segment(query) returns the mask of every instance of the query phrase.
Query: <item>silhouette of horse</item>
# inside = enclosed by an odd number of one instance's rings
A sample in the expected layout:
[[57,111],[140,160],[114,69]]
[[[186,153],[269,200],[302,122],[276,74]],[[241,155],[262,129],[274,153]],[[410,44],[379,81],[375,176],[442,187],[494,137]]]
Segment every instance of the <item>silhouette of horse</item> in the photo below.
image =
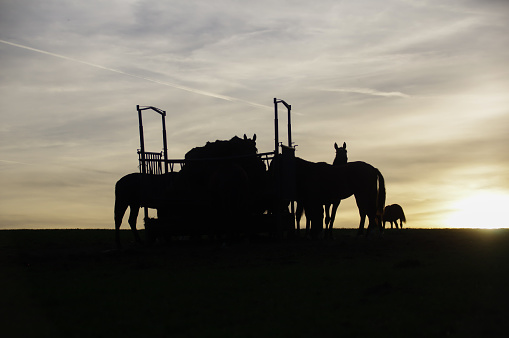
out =
[[249,218],[251,214],[252,202],[252,197],[250,179],[247,172],[238,164],[233,162],[228,162],[219,166],[211,176],[208,184],[207,191],[209,206],[208,222],[210,222],[212,226],[214,234],[226,234],[231,236],[243,232],[249,232]]
[[183,182],[189,190],[201,193],[206,188],[213,174],[217,173],[218,167],[228,164],[231,170],[230,164],[234,163],[244,170],[248,178],[251,192],[255,200],[259,199],[261,188],[265,182],[266,167],[262,159],[257,156],[256,139],[256,133],[251,140],[245,134],[243,139],[236,136],[228,141],[218,140],[214,142],[207,142],[206,146],[194,148],[185,154],[186,164],[181,171],[183,178]]
[[327,205],[354,195],[355,197],[361,219],[358,234],[363,232],[366,215],[369,221],[367,235],[373,226],[378,226],[380,231],[383,232],[381,218],[386,197],[384,179],[379,170],[364,162],[350,162],[346,164],[334,166],[323,163],[310,162],[297,157],[295,159],[297,200],[301,202],[311,221],[311,233],[315,235],[322,229],[312,225],[323,225],[323,205]]
[[[326,214],[325,223],[328,230],[328,234],[329,238],[332,238],[332,231],[336,213],[341,201],[340,198],[332,203],[332,208],[329,215],[330,205],[326,206]],[[347,154],[346,146],[346,142],[344,142],[342,147],[338,147],[337,143],[333,144],[336,151],[336,155],[332,165],[337,166],[346,164],[348,159]]]
[[393,227],[393,221],[396,225],[396,228],[398,228],[398,220],[400,220],[400,222],[399,226],[402,230],[402,223],[406,222],[406,218],[402,208],[400,205],[396,204],[392,204],[385,207],[383,215],[383,227],[385,230],[385,224],[386,222],[390,222],[391,226],[391,230]]
[[[310,231],[312,223],[312,218],[310,215],[314,213],[316,215],[314,221],[322,223],[323,221],[323,208],[326,212],[326,219],[330,218],[329,213],[330,204],[326,204],[325,206],[321,206],[319,211],[318,206],[314,205],[307,205],[307,209],[305,211],[304,206],[305,202],[303,201],[297,200],[297,205],[295,213],[296,215],[297,229],[301,230],[300,229],[300,222],[302,214],[306,213],[306,229],[305,236],[310,238]],[[319,225],[315,224],[315,229],[317,225],[321,228],[323,227],[323,223]],[[324,162],[320,162],[316,164],[327,164]],[[309,210],[309,208],[313,208],[313,210]]]
[[[227,232],[231,233],[237,224],[247,224],[246,218],[253,214],[263,213],[262,200],[262,187],[265,180],[266,167],[262,159],[257,156],[256,139],[256,133],[251,140],[245,134],[243,139],[236,136],[228,141],[218,140],[214,142],[207,142],[206,146],[193,148],[185,155],[186,163],[181,172],[181,178],[177,184],[177,190],[181,200],[186,201],[187,205],[194,204],[194,210],[188,221],[195,227],[203,227],[204,222],[209,226],[205,230],[210,234],[219,232],[223,233]],[[206,216],[199,219],[192,218],[200,218],[200,214]],[[240,225],[234,230],[240,230]]]
[[252,204],[249,183],[249,178],[245,170],[239,165],[231,161],[226,161],[213,167],[205,185],[201,186],[185,181],[183,175],[179,180],[176,185],[174,194],[175,198],[158,210],[158,218],[162,224],[160,232],[175,235],[189,235],[195,237],[203,235],[215,236],[245,231],[246,219]]
[[179,173],[171,173],[160,175],[156,175],[137,173],[131,173],[121,178],[115,185],[115,204],[114,208],[115,230],[115,235],[117,247],[121,247],[120,242],[119,233],[123,218],[128,206],[130,209],[130,213],[128,221],[134,235],[136,242],[141,243],[141,240],[137,232],[136,227],[137,220],[140,207],[146,207],[158,209],[169,203],[170,196],[175,187],[175,184]]
[[[227,141],[208,142],[205,146],[194,148],[186,154],[186,163],[180,173],[170,173],[162,175],[153,175],[133,173],[122,177],[117,183],[115,189],[115,225],[117,246],[120,247],[119,232],[123,216],[128,206],[130,207],[129,223],[137,242],[142,242],[136,230],[136,222],[140,206],[158,209],[158,218],[174,227],[182,226],[178,230],[192,232],[201,231],[192,228],[209,222],[209,216],[212,215],[210,231],[217,225],[224,223],[220,229],[230,229],[234,218],[252,212],[263,212],[258,205],[260,201],[258,193],[265,176],[265,164],[257,155],[256,142],[256,135],[250,140],[244,134],[244,140],[236,136]],[[251,208],[247,212],[245,206],[250,204]],[[218,221],[221,215],[225,222]]]
[[[325,225],[328,230],[328,234],[329,238],[332,238],[332,230],[336,212],[341,200],[339,199],[331,203],[325,205]],[[336,151],[336,156],[333,162],[333,165],[342,165],[347,163],[347,157],[346,142],[344,142],[342,147],[338,147],[337,143],[333,144]],[[302,214],[304,210],[302,203],[297,202],[296,217],[298,230],[300,227],[300,221]],[[306,221],[306,236],[309,235],[311,219],[307,218]],[[330,210],[332,204],[332,212]]]

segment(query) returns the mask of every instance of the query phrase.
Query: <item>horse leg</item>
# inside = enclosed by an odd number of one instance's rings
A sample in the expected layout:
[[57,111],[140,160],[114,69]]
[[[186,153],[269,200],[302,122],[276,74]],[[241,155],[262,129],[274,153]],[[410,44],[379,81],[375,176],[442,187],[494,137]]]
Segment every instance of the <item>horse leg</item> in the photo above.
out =
[[382,224],[382,216],[380,214],[376,214],[375,219],[376,223],[378,226],[380,233],[383,233],[385,229]]
[[130,213],[128,221],[129,224],[133,233],[135,240],[137,243],[141,244],[141,238],[140,238],[138,233],[136,227],[137,220],[140,207],[139,205],[130,205]]
[[377,219],[376,213],[372,213],[374,214],[369,214],[367,215],[368,219],[368,230],[367,228],[366,236],[368,235],[372,228],[377,227],[378,225],[379,235],[382,236],[383,234],[383,229],[381,223],[378,222],[378,217]]
[[368,220],[368,224],[366,233],[366,237],[368,236],[372,229],[374,222],[373,224],[373,220],[371,216],[371,215],[368,214],[367,216]]
[[296,222],[297,232],[297,236],[299,236],[300,232],[300,223],[301,219],[304,209],[302,203],[297,202],[297,207],[295,212],[296,214]]
[[360,217],[360,223],[359,228],[357,234],[357,236],[362,235],[364,231],[365,218],[366,218],[368,208],[366,206],[366,201],[363,197],[356,194],[354,194]]
[[330,238],[332,238],[333,225],[334,223],[337,210],[340,204],[340,200],[332,204],[332,206],[330,222],[328,225],[328,230],[330,233]]
[[115,202],[114,210],[115,230],[115,239],[117,247],[117,248],[121,248],[120,237],[120,227],[122,223],[122,220],[126,210],[127,210],[128,205],[129,204],[120,202],[116,199]]
[[325,232],[324,236],[327,240],[328,238],[332,239],[332,229],[330,225],[331,225],[331,217],[330,212],[329,212],[332,205],[333,204],[326,204],[324,205],[325,215],[324,223],[325,225]]
[[318,237],[323,230],[323,220],[324,216],[323,209],[323,205],[319,204],[313,204],[312,208],[309,208],[311,212],[309,212],[310,216],[309,217],[311,225],[311,236],[313,239]]
[[[360,212],[360,224],[359,226],[357,235],[359,236],[363,234],[364,230],[364,226],[365,222],[366,214],[362,212]],[[366,234],[367,236],[367,233]]]
[[331,219],[329,210],[332,204],[326,204],[324,205],[325,211],[325,221],[324,219],[325,224],[325,228],[327,229]]
[[319,232],[321,232],[325,229],[323,229],[324,221],[324,214],[323,205],[320,205],[319,209],[317,209],[317,220],[319,223]]

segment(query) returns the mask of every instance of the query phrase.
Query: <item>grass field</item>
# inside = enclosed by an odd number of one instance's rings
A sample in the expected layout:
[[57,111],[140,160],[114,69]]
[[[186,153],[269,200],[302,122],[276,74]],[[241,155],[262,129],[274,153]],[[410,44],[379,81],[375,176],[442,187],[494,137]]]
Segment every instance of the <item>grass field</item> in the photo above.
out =
[[[114,232],[109,230],[0,230],[0,260],[2,297],[0,303],[0,336],[5,337],[331,337],[431,337],[442,336],[465,337],[500,337],[509,335],[509,230],[386,230],[383,237],[356,238],[354,230],[335,230],[335,241],[297,239],[289,240],[265,238],[223,246],[215,242],[175,242],[170,245],[157,244],[151,248],[133,247],[120,251],[114,249]],[[133,237],[126,229],[121,238],[126,245]]]

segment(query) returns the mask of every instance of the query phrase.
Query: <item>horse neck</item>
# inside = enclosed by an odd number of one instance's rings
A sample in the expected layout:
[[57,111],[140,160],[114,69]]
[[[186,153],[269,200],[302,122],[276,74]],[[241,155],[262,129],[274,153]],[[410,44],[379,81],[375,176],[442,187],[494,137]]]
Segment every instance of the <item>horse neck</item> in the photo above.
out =
[[345,156],[340,156],[336,155],[335,160],[334,158],[333,165],[335,166],[339,165],[343,165],[347,163],[347,157]]

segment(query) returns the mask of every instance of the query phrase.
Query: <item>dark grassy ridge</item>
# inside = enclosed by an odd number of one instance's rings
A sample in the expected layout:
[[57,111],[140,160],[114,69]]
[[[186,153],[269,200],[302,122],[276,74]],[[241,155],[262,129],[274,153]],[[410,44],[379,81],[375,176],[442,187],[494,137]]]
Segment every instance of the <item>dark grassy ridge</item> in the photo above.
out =
[[[383,237],[357,238],[354,230],[335,230],[335,241],[324,241],[259,239],[248,243],[234,243],[224,248],[220,243],[206,241],[199,243],[182,242],[145,248],[132,247],[121,251],[114,250],[113,230],[0,230],[0,260],[2,296],[0,303],[0,331],[4,337],[321,337],[420,337],[443,336],[472,337],[507,336],[509,332],[509,230],[424,230],[406,229],[402,231],[387,230]],[[123,243],[132,239],[129,231],[122,231]]]

